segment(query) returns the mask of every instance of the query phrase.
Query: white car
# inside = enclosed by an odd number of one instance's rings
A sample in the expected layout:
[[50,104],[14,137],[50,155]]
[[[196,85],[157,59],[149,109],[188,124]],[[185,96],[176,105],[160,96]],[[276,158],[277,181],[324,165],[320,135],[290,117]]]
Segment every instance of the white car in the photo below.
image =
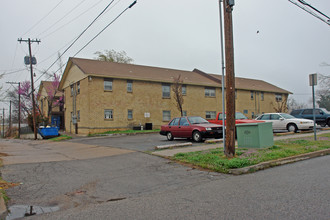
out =
[[284,113],[265,113],[256,118],[256,120],[261,120],[267,122],[272,122],[272,126],[273,130],[287,130],[290,132],[296,132],[299,130],[306,130],[313,129],[314,124],[313,120],[306,119],[296,118],[294,116]]

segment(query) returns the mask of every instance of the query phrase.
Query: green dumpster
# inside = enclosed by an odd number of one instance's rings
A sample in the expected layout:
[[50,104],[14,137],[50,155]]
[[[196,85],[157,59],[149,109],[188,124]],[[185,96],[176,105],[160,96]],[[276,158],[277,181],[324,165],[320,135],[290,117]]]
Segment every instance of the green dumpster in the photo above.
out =
[[274,144],[272,122],[263,122],[259,123],[250,123],[238,124],[236,125],[237,133],[237,137],[238,147],[245,148],[263,148],[272,147]]

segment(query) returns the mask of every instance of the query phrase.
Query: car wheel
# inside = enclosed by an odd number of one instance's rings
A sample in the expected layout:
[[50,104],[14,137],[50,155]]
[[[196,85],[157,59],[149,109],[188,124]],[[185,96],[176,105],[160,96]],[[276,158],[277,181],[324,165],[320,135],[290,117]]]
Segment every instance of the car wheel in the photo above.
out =
[[327,124],[330,128],[330,119],[327,120]]
[[287,124],[287,129],[290,133],[291,132],[297,133],[298,129],[296,125],[294,124],[290,124],[288,126]]
[[201,142],[202,138],[202,136],[200,132],[198,131],[194,131],[192,135],[192,137],[193,141],[197,142]]
[[174,138],[171,132],[168,132],[167,135],[166,135],[168,140],[171,141],[174,139]]

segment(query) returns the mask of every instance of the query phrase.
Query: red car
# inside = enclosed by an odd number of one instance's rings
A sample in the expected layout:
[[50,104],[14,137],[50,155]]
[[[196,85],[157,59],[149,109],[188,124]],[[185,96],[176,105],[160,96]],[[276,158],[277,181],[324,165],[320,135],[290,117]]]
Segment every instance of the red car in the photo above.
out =
[[[235,115],[235,124],[250,123],[256,123],[265,122],[263,121],[251,119],[248,119],[245,115],[240,112],[236,112]],[[211,120],[207,120],[211,123],[222,125],[223,124],[222,117],[223,119],[223,115],[221,111],[220,113],[217,114],[216,119]],[[225,119],[226,119],[226,115],[225,114]],[[225,126],[226,124],[226,120],[225,121]]]
[[180,138],[192,138],[196,142],[201,142],[205,138],[222,138],[223,127],[219,125],[210,123],[202,117],[196,116],[189,116],[187,117],[181,117],[175,118],[167,125],[161,126],[160,134],[168,137],[166,138],[170,141],[177,137]]

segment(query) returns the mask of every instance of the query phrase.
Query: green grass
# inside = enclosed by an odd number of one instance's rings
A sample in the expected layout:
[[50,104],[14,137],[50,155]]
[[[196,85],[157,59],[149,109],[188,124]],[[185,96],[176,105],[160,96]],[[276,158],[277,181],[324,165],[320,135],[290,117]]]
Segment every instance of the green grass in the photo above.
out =
[[155,129],[153,130],[117,130],[109,131],[101,133],[95,133],[87,135],[89,136],[96,136],[112,134],[128,134],[143,133],[147,133],[158,132],[161,130],[159,129]]
[[222,149],[219,148],[205,151],[192,152],[188,153],[179,153],[174,155],[173,159],[177,161],[194,165],[203,168],[218,172],[227,173],[231,169],[240,168],[257,164],[263,162],[292,156],[330,148],[330,134],[319,135],[317,142],[311,137],[300,139],[292,139],[277,141],[275,141],[275,145],[269,148],[261,149],[248,149],[242,148],[236,149],[236,156],[231,159],[226,158],[224,154]]
[[49,140],[57,142],[58,141],[60,141],[72,139],[72,137],[67,135],[60,135],[62,136],[52,138],[50,139]]

